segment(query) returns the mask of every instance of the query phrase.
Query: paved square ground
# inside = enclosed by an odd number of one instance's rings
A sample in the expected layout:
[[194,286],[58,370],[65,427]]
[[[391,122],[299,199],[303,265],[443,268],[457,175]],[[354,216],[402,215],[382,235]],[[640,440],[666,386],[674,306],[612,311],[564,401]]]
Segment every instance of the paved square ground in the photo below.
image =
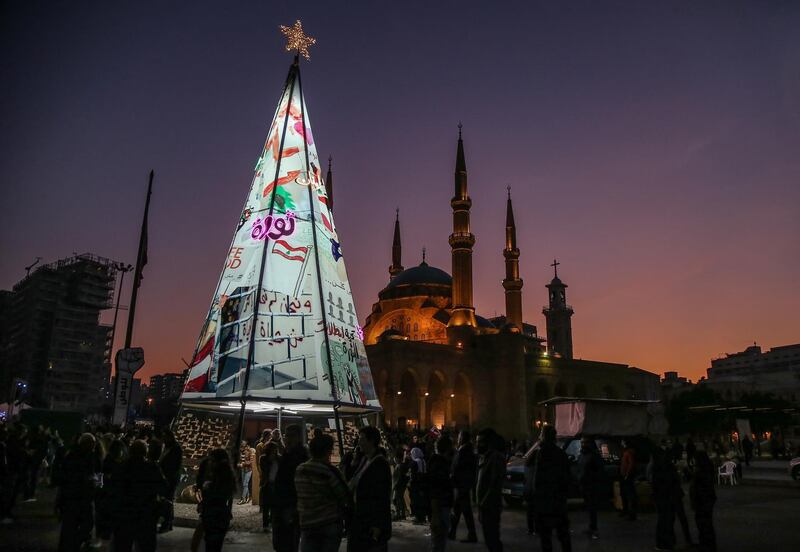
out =
[[[715,518],[720,552],[787,552],[797,550],[800,542],[800,488],[745,485],[718,489],[719,498]],[[636,523],[622,520],[612,511],[600,512],[600,541],[590,541],[580,532],[586,527],[586,516],[577,504],[570,514],[573,531],[573,547],[576,552],[646,551],[654,549],[655,512],[645,512]],[[44,492],[38,502],[20,504],[17,510],[18,522],[13,525],[0,527],[0,551],[53,551],[57,549],[58,525],[52,514],[52,492]],[[538,539],[528,536],[525,530],[525,515],[522,509],[507,509],[503,515],[502,534],[506,551],[539,551]],[[393,538],[388,549],[399,552],[420,552],[428,548],[427,527],[404,522],[395,524]],[[224,550],[234,552],[255,551],[272,552],[269,535],[244,531],[233,531],[228,534]],[[177,528],[172,532],[159,537],[159,551],[186,551],[192,531],[190,528]],[[485,551],[484,545],[452,542],[447,549],[454,552]],[[459,537],[463,537],[465,532],[462,521]],[[98,552],[108,551],[108,546],[103,546]],[[694,531],[691,510],[688,514]],[[682,543],[678,529],[679,549]]]

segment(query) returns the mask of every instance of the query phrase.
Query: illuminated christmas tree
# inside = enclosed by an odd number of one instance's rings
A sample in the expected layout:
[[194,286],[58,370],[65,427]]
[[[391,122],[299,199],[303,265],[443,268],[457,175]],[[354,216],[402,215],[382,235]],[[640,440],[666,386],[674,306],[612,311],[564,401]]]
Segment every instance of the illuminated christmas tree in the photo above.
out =
[[181,399],[184,406],[199,403],[233,409],[268,412],[286,409],[305,415],[339,412],[360,413],[379,410],[343,257],[342,248],[328,200],[304,96],[298,56],[308,57],[307,47],[315,41],[304,35],[299,21],[292,27],[281,27],[288,40],[287,50],[298,51],[292,64],[260,157],[255,164],[254,176],[190,366],[190,373]]

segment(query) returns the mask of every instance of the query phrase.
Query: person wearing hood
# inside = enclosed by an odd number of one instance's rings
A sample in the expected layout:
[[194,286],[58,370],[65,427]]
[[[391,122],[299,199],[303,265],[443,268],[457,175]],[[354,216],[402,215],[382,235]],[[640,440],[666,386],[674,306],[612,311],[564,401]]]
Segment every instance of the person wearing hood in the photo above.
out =
[[411,501],[411,512],[415,523],[420,524],[424,524],[428,516],[427,481],[427,465],[424,458],[424,454],[421,448],[415,446],[411,451],[411,462],[409,490]]

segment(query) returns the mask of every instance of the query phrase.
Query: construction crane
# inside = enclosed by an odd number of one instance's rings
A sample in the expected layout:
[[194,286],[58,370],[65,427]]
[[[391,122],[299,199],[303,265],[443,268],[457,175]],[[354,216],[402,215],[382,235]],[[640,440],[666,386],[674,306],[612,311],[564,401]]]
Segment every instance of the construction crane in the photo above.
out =
[[42,257],[37,256],[34,262],[30,265],[25,267],[26,273],[26,277],[29,276],[31,269],[37,265],[42,259]]

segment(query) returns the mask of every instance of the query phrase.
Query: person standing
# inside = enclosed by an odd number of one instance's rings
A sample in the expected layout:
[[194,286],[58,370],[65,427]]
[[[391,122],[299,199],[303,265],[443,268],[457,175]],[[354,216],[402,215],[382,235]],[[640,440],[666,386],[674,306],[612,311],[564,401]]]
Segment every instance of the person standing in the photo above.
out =
[[428,464],[428,477],[430,505],[431,552],[444,552],[449,533],[453,501],[453,488],[450,471],[453,460],[452,455],[452,441],[448,436],[443,434],[436,440],[435,451]]
[[77,445],[66,454],[56,478],[57,490],[56,509],[61,521],[61,527],[58,548],[59,552],[80,552],[90,539],[94,523],[93,510],[93,503],[98,481],[97,475],[101,469],[97,465],[95,453],[96,439],[91,433],[84,433],[78,440]]
[[415,445],[411,450],[410,454],[412,462],[410,470],[410,477],[409,490],[411,502],[411,511],[415,524],[424,524],[429,514],[429,503],[427,495],[427,465],[424,456],[423,450]]
[[716,541],[713,523],[713,508],[716,500],[714,467],[708,455],[704,451],[700,451],[695,454],[695,467],[689,490],[691,506],[695,513],[695,520],[698,532],[699,550],[703,552],[716,552]]
[[408,450],[404,447],[398,447],[394,456],[394,463],[392,475],[392,500],[395,511],[394,520],[405,520],[407,516],[406,507],[405,496],[409,481],[409,474],[411,461]]
[[202,483],[202,507],[200,513],[200,520],[203,531],[206,552],[218,552],[222,550],[224,538],[230,526],[233,497],[236,490],[236,480],[231,462],[227,451],[221,447],[211,452]]
[[499,437],[493,429],[487,428],[478,433],[476,446],[479,456],[476,489],[476,498],[479,514],[479,520],[482,526],[485,542],[489,552],[503,552],[503,545],[500,538],[500,527],[502,508],[502,483],[505,475],[506,463],[503,453],[498,450]]
[[265,532],[269,531],[271,519],[271,513],[275,500],[274,492],[280,455],[278,444],[272,441],[268,441],[264,447],[259,462],[259,468],[261,472],[260,485],[260,498],[262,518],[262,530]]
[[602,492],[604,472],[604,463],[593,438],[583,437],[581,441],[581,453],[578,461],[579,475],[579,480],[589,518],[589,524],[586,533],[592,540],[597,540],[599,536],[597,521],[597,511]]
[[242,443],[240,453],[240,461],[238,465],[241,471],[241,477],[242,495],[239,504],[247,504],[250,500],[250,486],[255,455],[254,451],[249,445],[245,439]]
[[750,460],[752,459],[754,446],[752,441],[745,435],[742,440],[742,447],[745,461],[745,465],[749,467],[750,465]]
[[174,433],[169,429],[165,429],[163,432],[164,451],[159,461],[159,465],[166,480],[167,484],[165,499],[165,517],[164,521],[159,529],[160,533],[171,531],[173,527],[174,513],[174,500],[181,473],[183,456],[182,448],[175,438]]
[[771,454],[773,460],[778,460],[781,452],[781,447],[776,435],[773,433],[769,441]]
[[25,475],[24,502],[30,502],[36,501],[36,491],[41,471],[42,465],[47,455],[47,439],[43,426],[39,425],[31,430],[28,440],[28,447],[27,452],[28,458],[27,471]]
[[121,440],[115,438],[110,444],[109,449],[102,463],[103,485],[97,492],[95,496],[95,502],[96,532],[99,538],[105,540],[110,540],[119,521],[116,515],[115,506],[115,498],[112,493],[114,486],[113,476],[120,473],[119,468],[127,459],[127,451]]
[[684,447],[681,444],[679,438],[676,437],[674,442],[671,448],[671,455],[673,464],[676,464],[682,460],[683,458]]
[[472,509],[472,502],[471,495],[476,483],[477,465],[477,460],[471,440],[471,436],[468,430],[463,430],[459,433],[458,442],[458,448],[453,458],[452,473],[452,479],[455,493],[452,520],[450,525],[449,538],[453,541],[456,537],[457,527],[462,513],[468,532],[467,538],[461,541],[465,543],[477,543],[477,537]]
[[570,481],[570,471],[569,460],[565,452],[556,445],[556,430],[551,424],[543,427],[540,447],[533,454],[533,486],[532,497],[536,514],[536,528],[539,535],[542,551],[549,552],[553,550],[552,533],[554,529],[563,552],[571,552],[571,541],[567,508],[567,500]]
[[636,520],[637,516],[637,512],[638,498],[636,490],[636,457],[635,450],[630,446],[626,440],[622,440],[623,452],[620,467],[620,493],[622,501],[622,510],[619,515],[630,520]]
[[349,490],[343,476],[336,467],[331,465],[330,460],[334,447],[334,439],[330,435],[320,434],[309,443],[311,459],[300,465],[296,470],[295,479],[300,528],[300,552],[338,552],[343,532],[343,519],[350,499]]
[[295,479],[297,467],[309,459],[307,449],[302,442],[302,429],[300,425],[293,424],[286,427],[285,442],[285,452],[280,456],[274,482],[274,503],[272,507],[273,544],[275,552],[297,552],[299,547],[300,532]]
[[115,552],[130,552],[135,544],[137,552],[153,552],[156,548],[156,538],[158,515],[158,498],[166,493],[166,481],[157,464],[147,459],[148,446],[144,440],[135,440],[130,447],[128,460],[118,466],[117,471],[113,476],[112,496],[120,516],[115,528],[113,545]]
[[665,450],[661,448],[654,448],[648,469],[648,473],[652,488],[653,498],[657,511],[656,540],[656,550],[673,550],[676,543],[674,528],[675,513],[672,495],[677,474]]
[[687,547],[691,547],[693,543],[692,541],[690,529],[683,502],[684,492],[682,488],[681,479],[673,465],[674,476],[672,479],[672,493],[671,493],[675,515],[679,521],[681,526],[685,542]]
[[359,444],[364,457],[364,462],[348,483],[353,496],[353,511],[348,533],[348,552],[387,552],[392,529],[391,518],[391,477],[390,468],[387,460],[380,450],[380,431],[376,428],[369,425],[360,429],[359,436]]
[[251,484],[252,488],[252,503],[259,506],[259,511],[263,513],[263,502],[261,494],[261,490],[263,486],[262,480],[264,476],[261,470],[261,457],[263,456],[266,445],[269,441],[271,432],[269,429],[264,429],[260,437],[255,446],[253,481]]
[[695,445],[691,436],[690,435],[687,439],[685,447],[687,463],[687,465],[691,467],[693,465],[695,454],[697,450],[696,445]]
[[525,460],[523,497],[526,505],[526,517],[527,531],[529,535],[536,535],[536,514],[534,498],[534,483],[536,472],[536,457],[535,453],[541,445],[541,441],[537,441],[526,453],[522,458]]

